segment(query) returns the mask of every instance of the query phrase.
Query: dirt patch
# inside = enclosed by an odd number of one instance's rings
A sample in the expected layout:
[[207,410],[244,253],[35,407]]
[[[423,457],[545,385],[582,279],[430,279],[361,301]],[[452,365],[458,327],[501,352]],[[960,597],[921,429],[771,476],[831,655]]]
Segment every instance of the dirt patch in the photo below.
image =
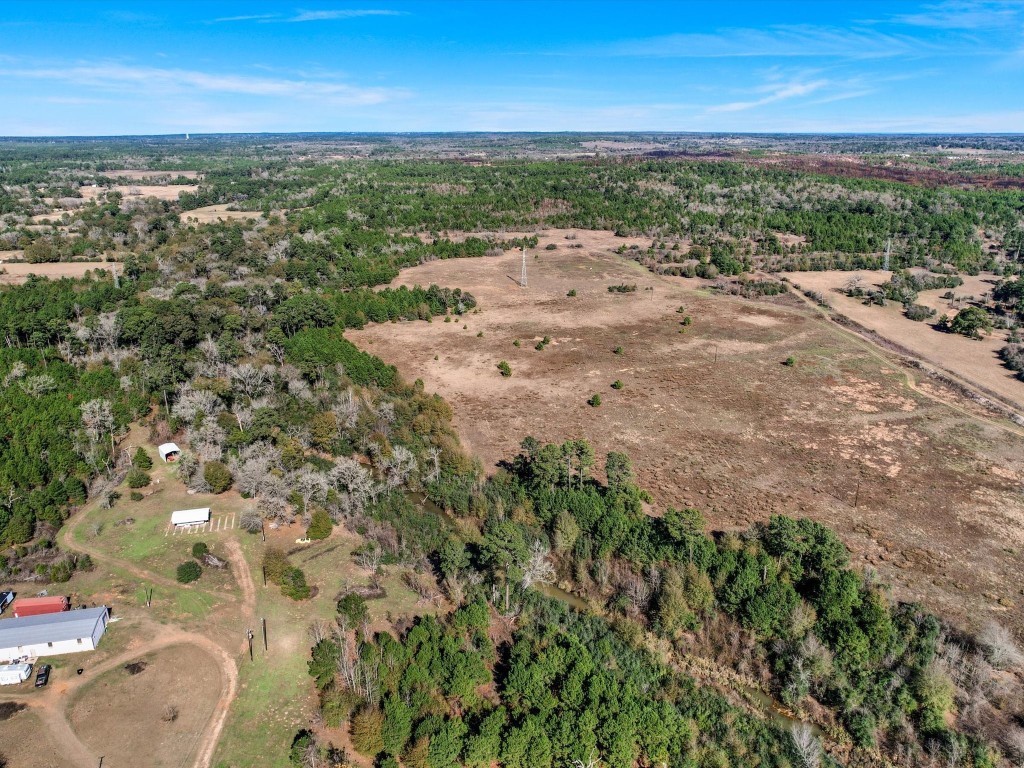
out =
[[[145,674],[130,674],[126,668],[117,668],[102,675],[81,690],[72,703],[69,717],[71,725],[82,742],[97,755],[104,755],[104,766],[178,766],[190,762],[194,756],[199,737],[212,715],[220,694],[221,676],[216,660],[204,650],[192,645],[176,645],[151,653],[146,659]],[[170,707],[177,711],[171,718]]]
[[[420,379],[452,404],[460,437],[490,470],[515,453],[526,435],[549,441],[586,437],[600,456],[611,450],[628,452],[637,467],[640,484],[655,496],[654,510],[687,504],[703,509],[715,529],[745,527],[776,513],[811,517],[837,528],[859,562],[880,571],[902,599],[923,599],[941,613],[978,623],[986,612],[1003,610],[991,596],[1021,599],[1024,527],[1013,532],[1011,521],[1024,513],[1024,499],[1015,480],[1024,469],[1024,440],[907,387],[907,371],[864,348],[793,295],[755,301],[709,293],[700,281],[654,275],[610,252],[622,241],[611,235],[605,248],[538,250],[528,261],[528,289],[518,287],[519,255],[429,263],[405,271],[396,283],[459,286],[478,297],[482,311],[446,322],[388,323],[345,334],[357,344],[396,365],[407,380]],[[917,549],[935,552],[943,569],[920,569],[903,555]],[[612,295],[606,286],[626,282],[639,286],[634,294]],[[512,378],[503,378],[495,366],[504,359],[512,366]],[[533,346],[545,334],[555,340],[541,352]],[[693,319],[692,326],[681,326],[680,304]],[[594,392],[603,398],[598,409],[586,404]],[[1001,468],[979,474],[978,466]],[[796,365],[781,365],[791,355]]]
[[[198,190],[198,185],[155,185],[129,184],[110,187],[91,186],[81,187],[79,191],[86,200],[95,199],[104,195],[108,192],[112,191],[121,193],[125,200],[132,198],[153,197],[161,200],[176,201],[182,192],[194,192]],[[59,212],[55,215],[59,217]]]

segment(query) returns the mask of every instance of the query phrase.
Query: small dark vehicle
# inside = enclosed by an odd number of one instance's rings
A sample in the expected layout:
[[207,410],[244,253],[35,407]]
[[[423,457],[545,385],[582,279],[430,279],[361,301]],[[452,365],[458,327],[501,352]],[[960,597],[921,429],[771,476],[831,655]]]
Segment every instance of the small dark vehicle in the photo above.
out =
[[39,668],[36,675],[35,684],[37,688],[46,686],[48,683],[51,670],[51,665],[47,664],[43,664]]

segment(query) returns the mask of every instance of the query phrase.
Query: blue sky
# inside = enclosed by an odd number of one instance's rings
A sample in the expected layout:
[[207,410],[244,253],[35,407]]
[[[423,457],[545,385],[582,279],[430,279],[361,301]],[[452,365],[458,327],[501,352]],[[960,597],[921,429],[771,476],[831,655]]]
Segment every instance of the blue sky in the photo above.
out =
[[7,2],[0,5],[0,135],[85,135],[276,131],[645,131],[1024,132],[1024,3],[1003,1],[907,2],[619,2],[306,2]]

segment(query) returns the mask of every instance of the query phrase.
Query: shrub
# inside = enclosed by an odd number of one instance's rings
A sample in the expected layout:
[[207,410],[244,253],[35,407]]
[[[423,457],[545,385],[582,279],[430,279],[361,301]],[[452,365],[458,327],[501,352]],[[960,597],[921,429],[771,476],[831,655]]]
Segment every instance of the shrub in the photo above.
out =
[[129,488],[136,489],[144,487],[150,484],[151,478],[149,474],[143,470],[137,467],[133,467],[127,474],[127,483]]
[[789,356],[782,364],[788,367],[794,367],[796,364],[796,358],[793,356]]
[[631,293],[637,291],[637,284],[619,284],[608,286],[608,292],[613,293]]
[[132,491],[129,496],[130,500],[134,502],[140,501],[144,498],[144,494],[137,491]]
[[517,347],[518,349],[521,345],[521,343],[519,339],[517,339],[513,341],[513,346]]
[[613,353],[617,355],[621,355],[624,354],[624,348],[621,346],[617,346],[613,351]]
[[85,571],[86,572],[91,571],[96,567],[90,555],[86,553],[78,556],[75,566],[77,570]]
[[141,445],[133,455],[133,466],[143,470],[148,470],[152,468],[153,462],[149,455]]
[[289,567],[284,574],[281,585],[281,593],[294,600],[301,600],[308,599],[312,593],[311,589],[306,582],[304,571],[296,567]]
[[218,461],[212,461],[205,464],[203,475],[204,479],[211,489],[213,493],[221,493],[229,489],[232,484],[232,477],[230,471],[226,465]]
[[333,523],[327,511],[321,508],[317,508],[312,512],[311,522],[307,531],[307,537],[314,540],[319,540],[328,538],[331,534]]
[[272,583],[280,585],[283,581],[286,571],[290,568],[290,564],[284,551],[277,548],[268,546],[263,556],[262,565],[265,571],[267,579]]
[[502,360],[496,365],[502,377],[509,377],[512,375],[512,371],[511,367],[507,361]]
[[567,297],[576,297],[577,293],[576,289],[572,289],[567,293]]
[[192,547],[192,556],[197,559],[201,558],[209,552],[209,548],[205,542],[195,542]]
[[595,393],[587,402],[590,406],[595,407],[600,406],[602,401],[600,394]]
[[369,616],[365,598],[358,594],[354,593],[350,593],[343,596],[337,603],[337,612],[347,619],[351,626],[358,626],[368,620]]
[[557,249],[557,245],[553,243],[551,243],[546,246],[545,245],[545,250],[551,251]]
[[620,390],[624,388],[624,383],[620,380],[615,380],[611,385],[612,388],[616,390]]
[[194,559],[180,564],[176,570],[176,580],[180,583],[185,584],[193,582],[200,578],[202,570],[199,564]]
[[74,570],[74,565],[70,558],[65,557],[60,560],[53,563],[49,566],[46,575],[51,581],[59,583],[64,583],[70,580]]
[[905,307],[904,315],[909,319],[920,322],[935,316],[936,312],[934,309],[920,304],[910,304]]

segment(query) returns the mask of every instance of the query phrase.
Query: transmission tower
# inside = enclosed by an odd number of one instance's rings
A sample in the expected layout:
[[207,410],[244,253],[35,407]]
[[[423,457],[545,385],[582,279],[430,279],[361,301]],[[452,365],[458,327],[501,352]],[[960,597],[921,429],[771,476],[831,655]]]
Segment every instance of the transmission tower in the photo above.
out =
[[884,256],[883,266],[883,270],[888,271],[890,267],[891,243],[892,245],[891,237],[887,241]]
[[527,288],[527,249],[523,246],[522,253],[522,264],[520,282],[520,287]]

